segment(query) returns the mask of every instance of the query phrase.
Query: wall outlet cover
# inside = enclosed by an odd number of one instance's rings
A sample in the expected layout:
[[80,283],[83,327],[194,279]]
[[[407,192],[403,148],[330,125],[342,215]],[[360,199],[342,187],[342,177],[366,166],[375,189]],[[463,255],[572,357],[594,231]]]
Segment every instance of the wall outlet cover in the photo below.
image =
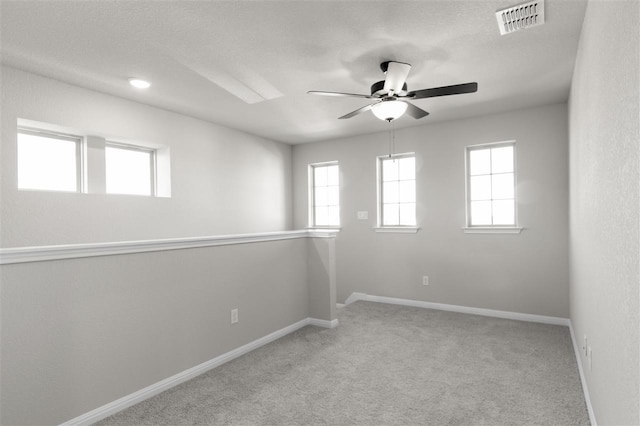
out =
[[357,219],[360,220],[367,220],[368,218],[368,211],[358,211],[357,214]]

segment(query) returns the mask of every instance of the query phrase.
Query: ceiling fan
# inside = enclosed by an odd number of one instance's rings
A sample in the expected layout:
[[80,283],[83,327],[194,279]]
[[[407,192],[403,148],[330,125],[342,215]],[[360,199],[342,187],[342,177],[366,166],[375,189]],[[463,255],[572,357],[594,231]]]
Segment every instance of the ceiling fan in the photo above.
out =
[[407,87],[406,80],[411,68],[410,64],[392,61],[384,61],[380,65],[381,70],[386,74],[385,80],[374,83],[371,87],[371,95],[318,91],[308,91],[309,94],[329,96],[367,98],[377,101],[338,118],[346,119],[367,111],[371,110],[377,118],[390,122],[402,116],[405,112],[415,119],[420,119],[430,114],[409,102],[410,100],[477,92],[477,86],[476,82],[418,90],[409,92]]

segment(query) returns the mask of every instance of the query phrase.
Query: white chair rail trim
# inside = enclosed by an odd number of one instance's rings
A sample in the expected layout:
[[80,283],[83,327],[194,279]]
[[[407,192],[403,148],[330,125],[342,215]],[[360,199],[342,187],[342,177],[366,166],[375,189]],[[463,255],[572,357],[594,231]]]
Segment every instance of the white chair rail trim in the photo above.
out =
[[0,249],[0,264],[11,264],[66,259],[101,256],[138,253],[195,248],[226,245],[272,241],[302,238],[334,238],[337,234],[338,230],[294,230],[274,232],[213,236],[132,241],[80,244],[7,248]]

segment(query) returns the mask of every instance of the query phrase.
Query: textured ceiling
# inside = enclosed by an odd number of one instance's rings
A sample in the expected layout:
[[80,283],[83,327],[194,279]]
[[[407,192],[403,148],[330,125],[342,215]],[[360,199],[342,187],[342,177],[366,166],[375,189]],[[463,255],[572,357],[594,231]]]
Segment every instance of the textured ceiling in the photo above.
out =
[[[564,101],[568,96],[578,42],[586,5],[586,0],[546,0],[546,25],[500,37],[494,11],[518,2],[491,1],[207,1],[1,1],[1,55],[4,64],[107,93],[183,113],[272,139],[294,144],[386,130],[388,125],[368,113],[344,121],[336,118],[367,104],[365,99],[307,96],[307,90],[341,91],[368,94],[370,85],[384,78],[378,63],[390,59],[413,64],[407,82],[410,90],[475,81],[479,83],[478,93],[414,101],[432,114],[418,121],[406,116],[395,121],[398,128]],[[126,78],[136,76],[152,81],[152,88],[143,92],[130,88]]]

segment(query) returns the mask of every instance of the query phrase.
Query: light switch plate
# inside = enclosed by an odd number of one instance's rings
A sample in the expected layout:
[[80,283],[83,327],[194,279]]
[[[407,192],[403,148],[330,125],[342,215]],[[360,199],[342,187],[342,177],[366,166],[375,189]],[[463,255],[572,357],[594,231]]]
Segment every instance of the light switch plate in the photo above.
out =
[[357,219],[360,220],[367,220],[368,218],[368,211],[358,211],[357,214]]

